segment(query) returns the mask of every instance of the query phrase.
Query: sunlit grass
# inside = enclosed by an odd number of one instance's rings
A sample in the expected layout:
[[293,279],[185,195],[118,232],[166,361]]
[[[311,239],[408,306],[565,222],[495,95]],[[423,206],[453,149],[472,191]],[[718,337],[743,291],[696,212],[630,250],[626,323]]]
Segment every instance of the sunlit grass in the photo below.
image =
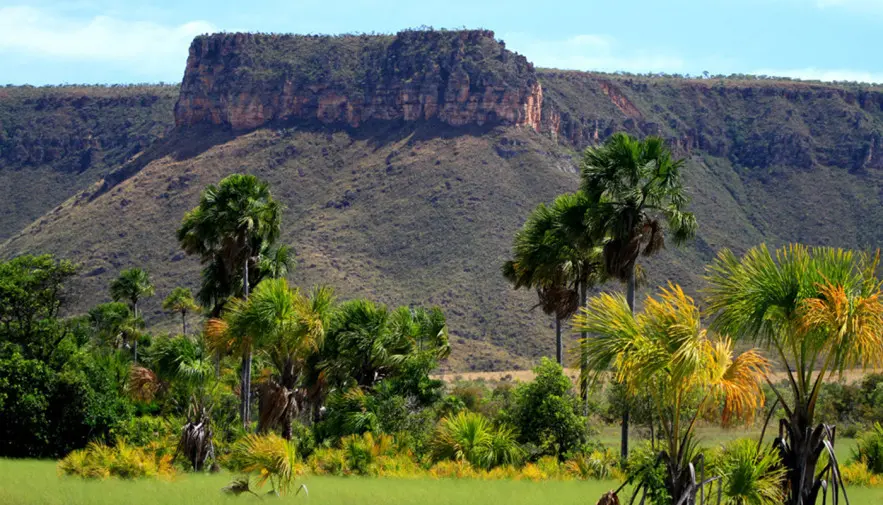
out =
[[[402,479],[355,477],[306,477],[302,481],[309,488],[309,496],[289,496],[273,499],[274,503],[304,503],[336,505],[436,505],[449,504],[460,505],[501,503],[507,505],[550,503],[561,505],[594,503],[602,493],[617,486],[614,481],[555,481],[539,482],[517,481],[491,481],[464,479]],[[79,478],[58,476],[54,461],[0,460],[0,504],[33,505],[198,505],[261,503],[256,497],[245,495],[237,497],[224,495],[220,490],[232,479],[230,474],[204,475],[185,475],[170,481],[147,479],[128,481],[109,479],[101,481],[85,481]],[[883,489],[850,488],[851,504],[883,503]]]

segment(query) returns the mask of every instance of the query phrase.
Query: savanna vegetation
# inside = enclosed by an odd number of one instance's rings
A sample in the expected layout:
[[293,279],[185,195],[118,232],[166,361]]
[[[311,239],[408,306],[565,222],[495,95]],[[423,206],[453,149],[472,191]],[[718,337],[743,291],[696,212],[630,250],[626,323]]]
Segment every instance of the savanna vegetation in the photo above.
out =
[[[636,301],[635,288],[647,275],[639,259],[660,252],[667,242],[687,245],[698,229],[680,173],[682,165],[659,138],[635,139],[620,133],[583,155],[580,187],[533,212],[514,240],[512,259],[501,266],[503,275],[514,287],[536,290],[539,306],[557,321],[556,361],[544,358],[534,367],[535,379],[523,383],[443,382],[433,375],[451,352],[447,319],[439,307],[412,305],[391,307],[367,298],[341,299],[329,286],[298,286],[290,280],[296,252],[281,244],[283,207],[265,180],[237,173],[207,187],[175,232],[182,251],[202,262],[197,292],[181,287],[160,294],[147,268],[126,268],[106,287],[109,301],[76,316],[65,313],[77,264],[48,255],[21,255],[0,265],[0,417],[17,421],[0,427],[0,456],[10,458],[58,458],[57,471],[64,476],[46,486],[82,500],[95,490],[78,480],[110,479],[103,484],[119,490],[119,478],[155,492],[181,478],[196,488],[241,495],[308,493],[330,503],[375,485],[356,478],[331,494],[341,476],[405,477],[453,498],[474,484],[455,489],[451,479],[499,481],[591,481],[579,490],[579,499],[616,503],[621,493],[655,505],[722,503],[802,505],[873,493],[883,471],[883,376],[868,374],[858,384],[836,380],[847,370],[878,367],[883,356],[883,308],[878,254],[794,244],[773,250],[761,244],[740,256],[723,249],[706,269],[704,290],[695,298],[673,282]],[[161,334],[146,325],[141,306],[157,295],[177,332]],[[520,493],[522,482],[493,482],[481,499]],[[575,500],[574,483],[552,482],[544,499]],[[727,428],[747,434],[725,442],[704,439],[702,430]],[[570,350],[564,350],[564,324],[580,338]],[[613,445],[601,435],[618,424],[622,430]],[[570,363],[581,371],[575,385],[563,372]],[[590,288],[603,286],[612,290],[589,297]],[[44,463],[28,462],[31,468],[45,476]],[[857,437],[844,454],[842,437]],[[0,497],[22,497],[3,486]]]

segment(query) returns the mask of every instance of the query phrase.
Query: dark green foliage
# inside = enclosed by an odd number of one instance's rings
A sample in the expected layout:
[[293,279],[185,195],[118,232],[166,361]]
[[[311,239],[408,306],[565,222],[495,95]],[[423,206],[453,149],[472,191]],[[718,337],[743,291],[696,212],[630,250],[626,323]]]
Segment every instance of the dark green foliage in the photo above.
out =
[[871,430],[860,435],[857,441],[856,447],[853,449],[852,456],[853,461],[864,463],[870,471],[876,474],[883,474],[883,426],[879,423],[875,423]]
[[626,467],[626,474],[631,481],[643,484],[642,493],[646,493],[648,503],[654,505],[671,505],[671,498],[667,488],[668,472],[663,459],[659,458],[658,452],[649,445],[644,445],[636,448],[630,452]]
[[0,457],[58,457],[78,448],[84,447],[89,440],[107,438],[112,427],[131,414],[131,405],[122,394],[116,376],[99,361],[87,354],[80,354],[60,371],[53,370],[43,362],[24,358],[17,350],[0,357],[0,367],[4,372],[0,378],[0,417],[16,422],[3,422],[0,431]]
[[579,414],[580,409],[578,400],[571,391],[572,385],[560,366],[545,357],[535,369],[536,377],[534,381],[520,386],[515,390],[515,403],[510,413],[505,418],[519,431],[519,441],[533,447],[531,456],[553,455],[563,459],[571,451],[581,449],[588,439],[587,420]]
[[48,358],[54,351],[59,342],[68,334],[55,319],[64,300],[64,285],[76,272],[76,267],[70,262],[65,260],[57,261],[50,255],[33,256],[25,255],[0,263],[0,341],[8,341],[20,346],[23,354],[28,357]]

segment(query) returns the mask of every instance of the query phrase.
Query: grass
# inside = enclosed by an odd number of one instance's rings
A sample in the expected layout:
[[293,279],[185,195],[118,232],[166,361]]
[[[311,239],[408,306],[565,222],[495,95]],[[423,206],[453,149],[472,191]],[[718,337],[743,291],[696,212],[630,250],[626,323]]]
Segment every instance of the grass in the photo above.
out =
[[[290,495],[278,501],[286,503],[303,503],[337,505],[387,505],[440,504],[502,503],[513,505],[553,502],[560,505],[593,503],[603,493],[619,485],[615,482],[588,481],[544,482],[457,480],[350,478],[328,477],[306,477],[301,481],[308,486],[309,498]],[[186,475],[172,481],[150,480],[124,481],[113,479],[102,481],[85,481],[75,478],[57,476],[54,462],[0,460],[0,503],[23,505],[115,505],[123,503],[130,505],[180,505],[199,504],[260,503],[255,497],[245,495],[235,498],[222,494],[220,489],[229,483],[231,476],[227,474],[209,475]]]
[[[498,503],[509,505],[552,503],[559,505],[594,503],[601,494],[619,485],[612,481],[554,481],[544,482],[463,480],[397,479],[318,477],[306,477],[302,481],[309,488],[309,496],[288,496],[277,501],[285,503],[311,503],[317,505],[441,505],[445,504],[464,505]],[[165,505],[261,503],[252,496],[229,497],[219,491],[230,481],[230,474],[204,475],[186,475],[172,481],[152,480],[123,481],[115,479],[89,481],[57,475],[54,461],[0,460],[0,504],[36,505]],[[879,503],[883,498],[883,488],[854,488],[849,490],[851,503],[862,504]]]

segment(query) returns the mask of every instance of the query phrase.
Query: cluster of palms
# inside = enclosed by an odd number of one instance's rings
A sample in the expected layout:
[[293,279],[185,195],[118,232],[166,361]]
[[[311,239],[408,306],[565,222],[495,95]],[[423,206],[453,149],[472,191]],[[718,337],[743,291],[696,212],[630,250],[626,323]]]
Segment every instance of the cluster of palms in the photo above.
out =
[[[818,396],[824,379],[854,366],[879,366],[883,357],[883,305],[880,300],[879,257],[831,248],[809,248],[795,244],[772,252],[761,244],[740,258],[725,249],[708,268],[705,303],[714,335],[702,326],[698,305],[675,284],[663,289],[657,297],[647,296],[642,313],[635,314],[636,261],[639,255],[652,255],[663,248],[665,227],[678,244],[696,234],[695,218],[685,210],[687,203],[679,173],[683,162],[674,159],[659,138],[636,140],[618,133],[600,147],[585,151],[579,192],[559,197],[551,206],[539,205],[515,238],[513,259],[505,264],[502,272],[515,286],[536,289],[542,309],[556,318],[558,357],[562,361],[560,321],[576,314],[572,328],[581,335],[576,352],[583,387],[610,372],[632,393],[648,394],[663,436],[657,462],[664,466],[665,493],[673,503],[695,503],[715,477],[702,479],[703,457],[693,434],[698,416],[717,411],[724,423],[752,417],[760,407],[761,385],[766,381],[784,410],[774,445],[783,472],[771,471],[765,476],[781,480],[778,493],[756,493],[756,503],[814,504],[819,494],[830,489],[836,502],[843,485],[833,447],[836,429],[815,418]],[[626,295],[603,294],[586,301],[586,288],[610,278],[626,282]],[[768,378],[773,366],[786,372],[789,388],[783,392]],[[735,355],[733,342],[749,341],[761,348]],[[622,457],[628,453],[628,414],[623,417]],[[756,464],[768,466],[768,456],[757,444]]]
[[[308,422],[316,419],[330,392],[371,389],[376,383],[416,361],[429,359],[428,363],[446,356],[449,351],[445,319],[440,310],[402,307],[395,310],[361,299],[337,303],[330,287],[316,287],[306,292],[292,285],[284,278],[292,265],[287,247],[273,248],[280,234],[282,208],[272,197],[266,184],[252,176],[234,174],[205,190],[198,206],[186,215],[177,235],[185,251],[199,256],[204,266],[197,298],[208,307],[209,318],[202,333],[187,335],[187,314],[201,310],[187,288],[175,288],[162,305],[167,311],[181,315],[182,336],[155,339],[144,362],[139,365],[136,351],[128,388],[140,399],[151,400],[163,395],[171,397],[174,387],[187,398],[187,406],[177,406],[188,413],[179,449],[198,471],[212,455],[212,408],[217,399],[214,390],[223,385],[238,388],[240,398],[239,419],[243,430],[249,431],[256,417],[258,432],[279,432],[284,439],[292,439],[292,423],[297,415]],[[141,325],[137,302],[154,293],[147,274],[138,268],[124,271],[111,289],[114,298],[129,301],[137,327]],[[221,372],[231,358],[239,362],[238,384],[225,383],[230,374]],[[258,414],[252,415],[252,392],[258,392]],[[254,369],[262,370],[260,377],[252,383]]]
[[[564,358],[561,323],[586,304],[587,293],[590,288],[612,278],[626,283],[628,305],[633,312],[638,256],[652,256],[664,248],[666,227],[678,245],[692,237],[697,229],[694,215],[685,210],[688,203],[681,180],[682,160],[675,160],[661,139],[654,137],[638,140],[619,132],[601,146],[586,151],[582,163],[580,188],[576,192],[559,196],[550,206],[539,205],[514,238],[514,258],[503,265],[503,274],[517,288],[535,288],[542,310],[555,316],[557,357],[560,365]],[[589,380],[588,356],[579,355],[581,394],[585,399]],[[624,461],[628,455],[629,416],[626,409],[622,422],[621,455]],[[588,337],[584,331],[580,339]]]

